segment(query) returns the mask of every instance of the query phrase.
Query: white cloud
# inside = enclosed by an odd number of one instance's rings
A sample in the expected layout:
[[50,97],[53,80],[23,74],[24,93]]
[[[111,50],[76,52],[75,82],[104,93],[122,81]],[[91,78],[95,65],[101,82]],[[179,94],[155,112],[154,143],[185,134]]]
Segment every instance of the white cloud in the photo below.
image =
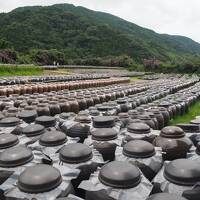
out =
[[111,13],[125,19],[135,23],[141,26],[149,28],[154,30],[160,33],[166,33],[171,34],[182,35],[187,36],[199,42],[200,42],[200,1],[198,0],[7,0],[0,3],[0,12],[7,12],[17,7],[23,6],[34,5],[51,5],[57,3],[72,3],[76,5],[84,6],[96,10]]

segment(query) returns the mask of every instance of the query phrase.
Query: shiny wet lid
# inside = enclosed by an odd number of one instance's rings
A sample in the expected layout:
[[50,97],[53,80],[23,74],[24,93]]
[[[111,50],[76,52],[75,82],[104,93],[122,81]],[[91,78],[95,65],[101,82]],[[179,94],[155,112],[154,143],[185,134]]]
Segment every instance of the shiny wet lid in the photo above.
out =
[[105,185],[115,188],[119,188],[123,189],[128,188],[132,188],[136,186],[140,183],[141,179],[141,175],[139,169],[135,166],[127,162],[115,161],[114,161],[104,165],[101,169],[99,173],[99,180]]
[[160,135],[161,136],[167,138],[180,138],[185,136],[185,134],[183,130],[184,129],[179,128],[181,127],[173,126],[169,126],[165,127],[161,130]]
[[34,157],[32,151],[28,148],[24,146],[16,146],[7,149],[0,153],[0,167],[14,167],[23,165],[31,161],[33,158]]
[[0,134],[0,149],[3,149],[8,148],[14,146],[19,143],[18,137],[15,135],[7,133],[3,134]]
[[116,130],[112,128],[98,128],[92,131],[91,132],[92,138],[93,140],[102,141],[107,141],[116,139],[118,134]]
[[8,118],[4,118],[0,120],[0,127],[11,127],[16,126],[20,124],[20,119],[15,117],[6,117]]
[[90,147],[84,144],[78,143],[72,143],[74,144],[69,144],[61,148],[59,155],[61,161],[65,163],[78,163],[85,162],[91,159],[93,155]]
[[135,158],[147,158],[151,157],[155,155],[155,150],[154,146],[150,143],[143,140],[135,140],[131,141],[127,143],[123,146],[123,154],[128,157]]
[[200,166],[199,168],[200,163],[199,162],[195,160],[183,159],[179,159],[172,161],[166,165],[165,169],[164,170],[164,177],[170,182],[179,185],[192,186],[196,184],[198,182],[200,182]]
[[67,139],[66,135],[62,132],[54,130],[50,131],[45,132],[42,136],[41,136],[39,141],[40,145],[45,146],[58,146],[64,144],[66,141],[67,143]]
[[136,134],[146,134],[150,133],[150,128],[147,124],[143,123],[139,123],[140,122],[136,123],[132,123],[128,125],[127,130],[128,132]]
[[93,120],[93,126],[96,128],[106,128],[113,127],[115,124],[115,120],[116,118],[112,116],[96,116],[98,117],[94,117]]
[[22,134],[24,134],[28,137],[32,137],[40,135],[44,133],[45,131],[45,127],[39,124],[31,124],[27,126],[22,129]]
[[43,125],[46,129],[48,127],[52,127],[56,125],[56,119],[54,117],[46,116],[40,116],[42,117],[37,117],[35,121],[36,125],[37,124]]
[[41,164],[37,164],[39,165],[34,165],[36,166],[26,168],[25,171],[21,173],[18,179],[17,185],[20,190],[26,193],[40,193],[47,192],[52,190],[60,185],[62,181],[62,177],[59,170],[49,165]]
[[21,112],[18,114],[18,116],[19,118],[28,123],[34,122],[36,117],[37,117],[37,112],[34,110],[25,110]]

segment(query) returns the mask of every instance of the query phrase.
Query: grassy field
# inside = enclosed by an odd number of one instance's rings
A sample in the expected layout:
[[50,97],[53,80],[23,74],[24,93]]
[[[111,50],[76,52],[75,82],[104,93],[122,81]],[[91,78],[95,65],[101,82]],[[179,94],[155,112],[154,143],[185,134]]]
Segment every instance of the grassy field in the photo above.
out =
[[175,125],[179,123],[188,123],[192,120],[195,119],[196,116],[200,115],[200,101],[196,102],[189,110],[188,113],[183,116],[179,116],[172,120],[171,119],[170,125]]
[[131,82],[134,81],[140,80],[140,77],[132,77],[130,78]]
[[18,66],[3,65],[1,66],[0,64],[0,76],[27,76],[38,75],[42,75],[43,73],[43,69],[41,67],[35,66]]

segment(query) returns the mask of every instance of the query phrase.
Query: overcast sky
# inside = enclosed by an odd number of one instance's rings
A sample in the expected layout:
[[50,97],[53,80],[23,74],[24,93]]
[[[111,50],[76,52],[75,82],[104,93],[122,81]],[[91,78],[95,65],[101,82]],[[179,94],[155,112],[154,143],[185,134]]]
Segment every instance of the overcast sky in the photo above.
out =
[[156,32],[188,36],[189,37],[199,42],[200,42],[200,0],[0,0],[0,12],[7,12],[17,7],[35,5],[49,5],[59,3],[71,3],[77,5],[79,5],[95,10],[107,12],[113,14],[142,26],[155,30]]

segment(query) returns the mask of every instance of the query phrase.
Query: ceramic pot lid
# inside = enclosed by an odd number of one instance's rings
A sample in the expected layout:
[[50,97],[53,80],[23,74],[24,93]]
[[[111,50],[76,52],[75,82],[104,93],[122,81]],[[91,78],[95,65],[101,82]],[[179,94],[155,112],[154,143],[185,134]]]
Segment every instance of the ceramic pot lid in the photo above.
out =
[[79,143],[72,143],[74,144],[69,144],[63,147],[60,151],[59,156],[61,161],[65,163],[78,163],[85,162],[91,159],[93,155],[92,154],[92,150],[87,145]]
[[104,105],[100,106],[97,107],[98,111],[105,112],[112,109],[112,107]]
[[90,127],[86,125],[84,125],[80,123],[76,124],[69,129],[68,129],[66,134],[71,137],[73,138],[78,137],[86,137],[88,136]]
[[160,135],[161,137],[170,138],[181,138],[185,136],[185,134],[183,130],[184,129],[179,128],[181,127],[173,126],[169,126],[165,127],[161,130]]
[[18,137],[15,135],[7,133],[3,134],[0,134],[0,149],[3,149],[8,148],[14,146],[19,143]]
[[20,174],[17,185],[20,190],[27,193],[40,193],[47,192],[51,190],[52,190],[60,185],[62,181],[62,177],[59,170],[49,165],[41,164],[39,164],[32,167],[28,167],[25,171]]
[[58,146],[63,144],[67,141],[67,137],[66,136],[63,132],[57,131],[48,131],[46,132],[41,136],[39,141],[40,145],[45,146]]
[[196,124],[200,125],[200,119],[198,117],[197,119],[191,120],[190,123],[192,124]]
[[128,113],[119,113],[118,116],[120,119],[123,118],[129,118],[129,117]]
[[182,128],[184,132],[188,132],[193,133],[193,132],[197,133],[195,132],[200,132],[200,128],[198,124],[177,124],[177,126],[181,128],[181,130]]
[[136,134],[146,134],[150,133],[150,128],[147,124],[143,123],[132,123],[128,125],[127,130],[128,132]]
[[104,165],[101,169],[99,175],[99,180],[105,185],[110,186],[114,188],[122,188],[120,189],[127,188],[132,188],[136,186],[140,183],[141,179],[141,175],[139,169],[135,166],[127,162],[115,161],[109,163]]
[[4,118],[0,120],[0,127],[11,127],[16,126],[20,124],[20,119],[15,117],[6,117],[8,118]]
[[128,157],[135,158],[147,158],[151,157],[155,155],[155,150],[154,146],[150,143],[143,140],[135,140],[131,141],[127,143],[123,146],[123,154]]
[[93,120],[93,126],[96,128],[109,128],[115,126],[115,117],[111,116],[96,116],[98,117],[94,117]]
[[12,147],[7,149],[0,153],[0,167],[14,167],[23,165],[29,162],[33,159],[33,155],[31,150],[28,148],[24,146],[15,146],[17,147]]
[[45,128],[50,127],[54,127],[56,124],[56,119],[54,117],[46,116],[40,116],[42,117],[37,117],[35,121],[36,124],[39,124],[44,126]]
[[152,195],[150,197],[145,200],[188,200],[183,197],[179,196],[178,196],[174,194],[164,193],[160,193]]
[[114,129],[110,128],[98,128],[93,131],[91,131],[92,138],[93,140],[102,141],[107,141],[116,139],[118,134]]
[[91,118],[89,116],[85,116],[81,115],[76,117],[75,116],[75,121],[82,123],[90,123],[91,122]]
[[32,137],[40,135],[44,133],[45,131],[45,130],[44,126],[43,126],[39,124],[31,124],[22,129],[22,134],[24,134],[28,137]]
[[172,161],[168,164],[166,166],[164,170],[164,177],[170,182],[179,185],[192,186],[196,184],[198,182],[200,182],[200,169],[199,164],[198,162],[194,160],[184,159],[178,159],[173,161]]
[[116,100],[117,104],[123,104],[127,103],[127,99],[120,99]]
[[65,113],[62,113],[58,116],[62,119],[68,119],[72,117],[75,117],[76,115],[76,114],[72,112],[67,113],[63,112]]
[[25,110],[21,112],[18,114],[18,116],[19,118],[28,123],[34,122],[36,117],[37,117],[37,112],[34,110],[28,111],[30,110]]
[[90,110],[90,115],[93,116],[99,116],[100,114],[101,113],[97,110]]

